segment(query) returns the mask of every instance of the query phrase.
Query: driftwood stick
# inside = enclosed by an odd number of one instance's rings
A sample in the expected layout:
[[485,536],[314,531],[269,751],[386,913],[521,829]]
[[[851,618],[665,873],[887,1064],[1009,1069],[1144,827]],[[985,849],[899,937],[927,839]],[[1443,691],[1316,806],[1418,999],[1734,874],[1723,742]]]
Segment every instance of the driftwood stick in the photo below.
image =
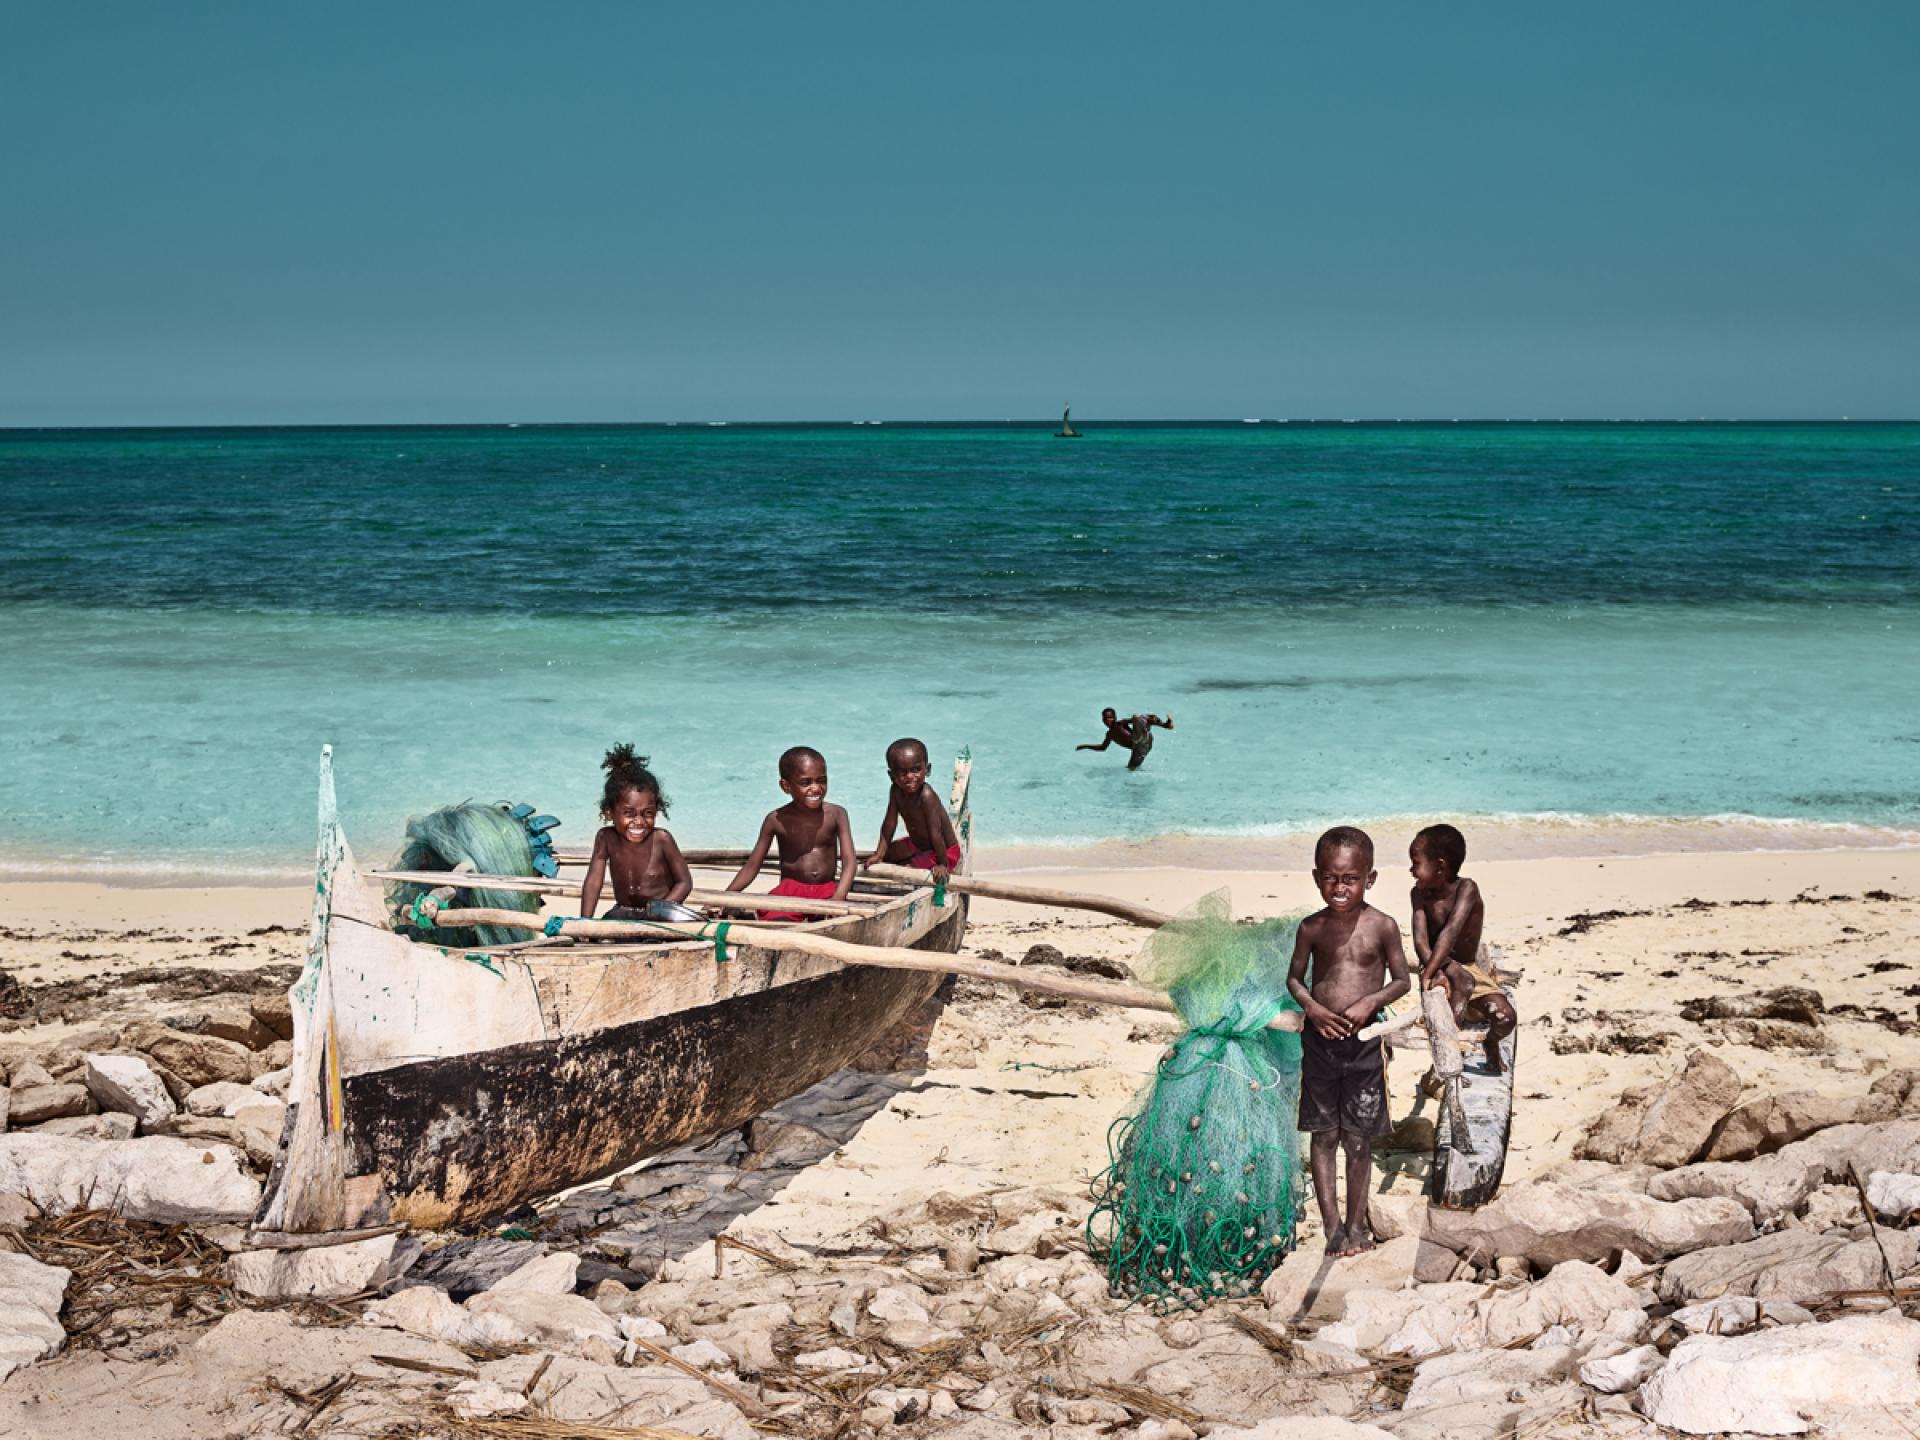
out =
[[[955,893],[1030,904],[1087,910],[1110,915],[1148,928],[1158,928],[1168,923],[1172,917],[1148,907],[1107,896],[956,875],[947,880],[946,888]],[[876,878],[913,883],[926,883],[930,872],[902,866],[881,864],[866,866],[862,873]]]
[[754,1396],[670,1354],[667,1350],[647,1339],[633,1335],[627,1342],[652,1355],[660,1362],[675,1368],[704,1383],[748,1414],[765,1419],[772,1412]]
[[[1145,987],[1112,982],[1087,981],[949,953],[899,947],[861,945],[806,931],[755,931],[741,943],[760,949],[807,954],[845,964],[965,975],[980,980],[1091,1003],[1178,1013],[1168,995]],[[560,927],[560,935],[588,939],[615,939],[641,934],[671,935],[712,943],[715,924],[696,926],[654,922],[565,920]],[[488,909],[442,911],[439,922],[451,926],[494,925],[538,930],[545,923],[520,912]],[[1299,1011],[1284,1011],[1269,1022],[1268,1028],[1298,1032],[1305,1018]]]

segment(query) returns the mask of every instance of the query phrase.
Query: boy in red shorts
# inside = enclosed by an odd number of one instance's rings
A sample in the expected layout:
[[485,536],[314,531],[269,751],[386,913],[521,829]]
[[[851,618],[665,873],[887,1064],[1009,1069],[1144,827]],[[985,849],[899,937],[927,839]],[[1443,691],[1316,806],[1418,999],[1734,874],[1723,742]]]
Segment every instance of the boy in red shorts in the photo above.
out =
[[[960,861],[961,849],[949,815],[934,789],[928,784],[929,760],[926,745],[916,738],[902,738],[887,748],[886,760],[891,786],[880,838],[867,864],[894,863],[931,871],[935,884],[944,884]],[[892,838],[896,820],[905,826],[906,835],[896,842]]]
[[[726,888],[742,892],[757,876],[770,847],[778,842],[781,879],[769,893],[800,898],[845,900],[854,878],[858,858],[845,809],[826,802],[827,768],[823,755],[809,747],[795,746],[783,753],[779,761],[780,789],[791,797],[788,803],[765,816],[754,848]],[[818,918],[793,912],[763,911],[759,918],[771,920],[800,920]]]

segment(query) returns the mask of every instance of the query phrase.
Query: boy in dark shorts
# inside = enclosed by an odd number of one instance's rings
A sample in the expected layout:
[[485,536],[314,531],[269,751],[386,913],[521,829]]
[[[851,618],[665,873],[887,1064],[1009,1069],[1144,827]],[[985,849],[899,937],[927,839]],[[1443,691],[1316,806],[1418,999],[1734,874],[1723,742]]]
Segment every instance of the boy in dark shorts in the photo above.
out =
[[[1330,1257],[1359,1254],[1374,1247],[1367,1215],[1373,1139],[1390,1131],[1382,1039],[1360,1040],[1356,1032],[1373,1021],[1381,1007],[1409,992],[1408,970],[1398,925],[1364,899],[1377,878],[1372,841],[1362,830],[1342,825],[1324,833],[1316,844],[1313,877],[1326,906],[1300,923],[1288,976],[1288,989],[1305,1010],[1299,1128],[1311,1134],[1310,1161]],[[1336,1194],[1335,1151],[1345,1153],[1346,1208],[1343,1221]]]
[[1423,991],[1437,984],[1446,988],[1456,1020],[1477,1019],[1487,1022],[1485,1055],[1491,1073],[1501,1073],[1500,1042],[1517,1026],[1517,1014],[1488,963],[1480,957],[1485,915],[1484,901],[1474,881],[1459,875],[1467,853],[1464,837],[1456,827],[1440,823],[1421,830],[1410,846],[1410,867],[1415,882],[1411,893],[1413,938]]
[[[769,895],[843,901],[851,888],[858,860],[846,810],[826,801],[828,782],[825,758],[815,749],[798,745],[785,751],[779,759],[779,783],[790,802],[765,816],[755,846],[726,888],[742,892],[757,877],[768,850],[778,842],[780,879]],[[760,912],[762,920],[803,920],[819,918],[795,912],[772,910]]]
[[[936,884],[945,884],[960,859],[960,846],[950,818],[934,789],[928,785],[929,758],[925,743],[910,737],[895,741],[887,749],[886,760],[891,786],[880,838],[867,864],[894,863],[930,871]],[[892,839],[896,821],[904,825],[906,835],[896,842]]]

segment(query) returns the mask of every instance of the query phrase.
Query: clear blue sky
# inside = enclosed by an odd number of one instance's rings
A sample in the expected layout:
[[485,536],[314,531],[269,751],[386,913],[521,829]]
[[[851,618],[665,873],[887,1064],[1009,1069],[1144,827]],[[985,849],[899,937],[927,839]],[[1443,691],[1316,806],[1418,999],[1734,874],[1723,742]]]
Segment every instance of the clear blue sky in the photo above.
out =
[[1894,416],[1920,410],[1920,4],[1890,3],[1405,4],[509,5],[7,4],[0,22],[0,424],[1046,416],[1066,400],[1090,416]]

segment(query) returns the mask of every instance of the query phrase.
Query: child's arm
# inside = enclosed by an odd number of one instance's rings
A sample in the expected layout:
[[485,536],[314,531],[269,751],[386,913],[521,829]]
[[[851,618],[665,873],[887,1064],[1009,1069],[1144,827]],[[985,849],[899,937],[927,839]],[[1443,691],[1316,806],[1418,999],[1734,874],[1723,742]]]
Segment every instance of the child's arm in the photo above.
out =
[[1412,897],[1412,927],[1416,957],[1422,967],[1423,988],[1429,981],[1425,972],[1431,949],[1426,912],[1420,901],[1420,892],[1415,888]]
[[871,857],[866,863],[872,865],[882,863],[886,858],[897,819],[897,790],[890,785],[888,802],[883,820],[880,838]]
[[600,897],[608,864],[607,843],[608,829],[603,827],[597,834],[581,892],[581,914],[583,918],[592,919]]
[[834,819],[839,853],[837,886],[833,898],[837,901],[845,900],[851,888],[859,863],[859,856],[852,837],[849,814],[845,809],[836,806]]
[[1087,744],[1076,745],[1076,751],[1080,750],[1103,751],[1113,743],[1110,733],[1099,745]]
[[656,830],[657,841],[663,844],[662,858],[667,868],[671,882],[664,899],[673,903],[684,901],[694,887],[690,871],[676,842],[668,831]]
[[947,858],[958,848],[959,842],[957,834],[944,804],[929,790],[923,789],[922,794],[936,822],[929,828],[936,841],[936,857],[932,873],[936,884],[944,885],[952,874]]
[[725,887],[730,891],[740,891],[746,889],[758,875],[775,836],[775,813],[771,812],[764,818],[755,846],[740,869]]
[[1397,924],[1380,914],[1380,940],[1388,973],[1388,984],[1352,1003],[1342,1014],[1356,1030],[1371,1022],[1381,1008],[1408,993],[1410,984],[1404,948]]
[[1307,927],[1304,923],[1296,933],[1295,947],[1290,961],[1287,982],[1288,991],[1301,1005],[1308,1020],[1324,1036],[1331,1039],[1342,1038],[1351,1032],[1352,1026],[1344,1016],[1330,1010],[1313,997],[1305,982],[1306,969],[1311,955],[1311,941]]
[[1472,918],[1483,907],[1475,881],[1463,878],[1458,881],[1453,905],[1447,920],[1433,939],[1422,980],[1429,982],[1451,959],[1454,946]]

